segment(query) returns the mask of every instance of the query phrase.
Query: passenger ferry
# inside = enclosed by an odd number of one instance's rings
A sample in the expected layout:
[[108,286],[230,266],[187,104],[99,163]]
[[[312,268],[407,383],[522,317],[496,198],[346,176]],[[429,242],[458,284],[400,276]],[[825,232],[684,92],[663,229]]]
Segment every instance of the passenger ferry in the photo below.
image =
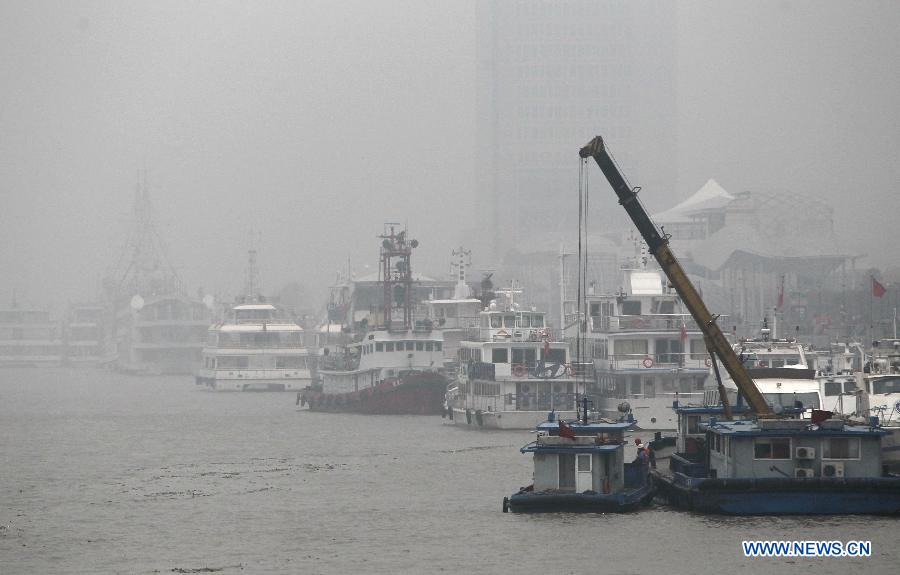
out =
[[275,305],[261,301],[234,305],[227,320],[209,327],[206,347],[202,349],[202,366],[195,375],[196,383],[217,391],[298,391],[311,384],[314,363],[305,344],[303,328],[293,321],[285,317]]
[[[605,417],[615,418],[622,412],[631,409],[642,430],[675,430],[676,420],[672,407],[674,400],[684,404],[701,404],[704,396],[704,386],[710,371],[711,361],[701,333],[688,312],[682,307],[679,296],[669,287],[661,270],[644,268],[624,270],[623,285],[616,294],[596,295],[589,290],[586,297],[587,325],[584,334],[587,359],[593,361],[594,380],[588,390],[598,411]],[[572,316],[566,338],[571,344],[575,340],[578,321]]]
[[10,308],[0,309],[0,366],[44,367],[61,365],[64,361],[65,353],[62,324],[51,317],[50,311],[45,309],[30,309],[19,307],[15,302]]
[[568,344],[554,339],[543,312],[521,309],[512,299],[520,290],[497,290],[505,305],[499,305],[495,299],[478,315],[477,339],[459,341],[456,380],[447,388],[447,412],[453,423],[471,427],[501,429],[534,429],[536,425],[546,420],[550,411],[563,418],[574,418],[576,414],[576,401],[584,392],[585,378],[576,376]]

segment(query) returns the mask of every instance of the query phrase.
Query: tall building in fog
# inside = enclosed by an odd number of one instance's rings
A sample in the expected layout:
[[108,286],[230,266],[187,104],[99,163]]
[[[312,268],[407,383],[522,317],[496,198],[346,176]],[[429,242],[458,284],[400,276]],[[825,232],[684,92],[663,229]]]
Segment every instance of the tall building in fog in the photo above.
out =
[[[477,3],[478,108],[477,181],[480,204],[477,241],[489,244],[496,262],[513,249],[520,252],[557,251],[561,242],[573,243],[577,237],[579,148],[595,135],[602,134],[634,185],[645,187],[644,201],[653,207],[668,206],[676,181],[675,125],[676,10],[673,2],[660,1],[634,2],[619,0],[492,0]],[[625,214],[595,172],[591,186],[591,225],[596,230],[626,225]]]

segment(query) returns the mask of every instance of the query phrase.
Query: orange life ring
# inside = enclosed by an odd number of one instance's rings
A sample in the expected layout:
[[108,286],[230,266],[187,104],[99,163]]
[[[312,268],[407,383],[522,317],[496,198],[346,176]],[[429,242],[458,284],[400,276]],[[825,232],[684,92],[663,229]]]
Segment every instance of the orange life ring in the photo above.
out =
[[524,365],[517,364],[512,367],[512,372],[515,377],[523,377],[527,374],[527,370]]
[[642,362],[642,364],[645,368],[649,368],[653,367],[654,363],[653,359],[648,356],[648,357],[644,358]]
[[711,367],[712,363],[710,358],[707,357],[705,360],[705,366],[707,367]]

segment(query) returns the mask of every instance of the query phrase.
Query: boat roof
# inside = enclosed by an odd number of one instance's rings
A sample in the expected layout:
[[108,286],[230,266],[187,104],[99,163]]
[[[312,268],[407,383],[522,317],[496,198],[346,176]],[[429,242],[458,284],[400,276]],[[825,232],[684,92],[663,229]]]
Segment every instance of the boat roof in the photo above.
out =
[[892,433],[881,428],[859,425],[847,425],[839,420],[828,420],[817,425],[809,423],[808,420],[799,420],[795,419],[783,420],[772,419],[755,421],[747,420],[727,421],[723,422],[715,421],[700,424],[700,428],[719,435],[735,437],[774,437],[797,436],[861,437],[884,436]]
[[[226,324],[219,327],[219,331],[226,332],[258,332],[263,331],[262,323],[243,323],[239,324]],[[302,332],[303,328],[296,324],[292,323],[272,323],[266,322],[264,331],[279,332]]]
[[271,304],[238,304],[231,309],[236,310],[276,310],[275,306]]
[[469,299],[441,299],[427,300],[426,303],[437,304],[453,304],[476,303],[481,304],[481,299],[471,298]]
[[[706,414],[715,415],[724,413],[724,407],[720,405],[714,406],[687,406],[679,407],[675,409],[677,413],[690,415],[694,414],[701,415]],[[738,406],[731,406],[732,413],[744,414],[753,411],[750,407],[745,404]],[[794,407],[784,407],[783,414],[802,414],[806,409]]]
[[356,343],[365,343],[373,341],[378,342],[386,342],[412,340],[435,341],[443,341],[443,334],[437,330],[420,331],[412,329],[403,331],[390,331],[383,330],[371,331],[366,334],[363,340]]
[[585,453],[614,452],[622,447],[622,443],[608,444],[579,444],[575,443],[569,444],[558,444],[542,445],[535,441],[520,448],[520,453],[532,453],[536,452],[547,453]]
[[[623,431],[635,425],[635,422],[589,422],[587,425],[579,422],[567,422],[568,426],[578,435],[593,435],[600,432],[617,431]],[[558,433],[559,427],[559,422],[547,422],[537,424],[536,431],[545,431],[549,432],[552,430]]]

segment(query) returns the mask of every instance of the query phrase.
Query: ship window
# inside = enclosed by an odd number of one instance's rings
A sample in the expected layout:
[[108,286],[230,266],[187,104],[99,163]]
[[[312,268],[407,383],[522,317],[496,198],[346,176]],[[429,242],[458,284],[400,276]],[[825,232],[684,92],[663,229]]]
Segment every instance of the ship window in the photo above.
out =
[[844,393],[855,393],[857,389],[856,383],[853,381],[845,381],[844,384],[844,390],[843,388]]
[[688,435],[700,433],[700,415],[688,415]]
[[382,342],[376,342],[376,350],[377,352],[381,352],[384,351],[384,346]]
[[825,396],[833,396],[840,395],[841,391],[841,383],[834,381],[826,381],[824,385]]
[[544,314],[535,314],[532,318],[532,327],[541,328],[545,326],[544,319]]
[[707,347],[702,339],[691,339],[689,343],[690,347],[690,355],[691,359],[697,359],[701,360],[705,359],[709,357]]
[[385,342],[385,351],[388,352],[393,352],[394,350],[394,342]]
[[577,454],[577,472],[591,472],[591,468],[592,456],[589,454]]
[[423,351],[424,349],[424,342],[420,341],[417,341],[416,344],[416,351]]
[[299,356],[276,356],[276,369],[302,369],[306,367],[305,357]]
[[872,383],[873,393],[877,394],[900,393],[900,377],[888,377],[876,379]]
[[501,328],[502,326],[502,316],[498,314],[490,315],[491,319],[491,328]]
[[658,313],[663,314],[674,314],[674,301],[660,301],[659,304],[659,309]]
[[425,351],[433,351],[434,345],[433,347],[433,342],[427,341],[429,342],[425,342]]
[[434,345],[434,350],[437,351],[442,351],[442,342],[435,342]]
[[564,349],[550,348],[546,354],[541,353],[547,363],[555,363],[562,364],[566,362],[566,354]]
[[624,301],[621,305],[621,315],[641,315],[641,301]]
[[217,362],[219,369],[247,369],[249,362],[247,356],[220,356]]
[[644,339],[623,339],[614,341],[614,354],[618,356],[629,355],[646,355],[648,352],[648,341]]
[[509,314],[510,315],[505,315],[503,320],[504,326],[504,327],[511,328],[515,327],[515,315]]
[[600,304],[598,303],[591,303],[590,306],[590,315],[593,316],[599,316],[600,314]]
[[493,348],[492,351],[492,363],[508,363],[508,350],[505,348]]
[[825,438],[823,442],[822,459],[860,459],[860,442],[859,438]]
[[754,459],[791,459],[791,442],[790,438],[755,438],[754,447]]

